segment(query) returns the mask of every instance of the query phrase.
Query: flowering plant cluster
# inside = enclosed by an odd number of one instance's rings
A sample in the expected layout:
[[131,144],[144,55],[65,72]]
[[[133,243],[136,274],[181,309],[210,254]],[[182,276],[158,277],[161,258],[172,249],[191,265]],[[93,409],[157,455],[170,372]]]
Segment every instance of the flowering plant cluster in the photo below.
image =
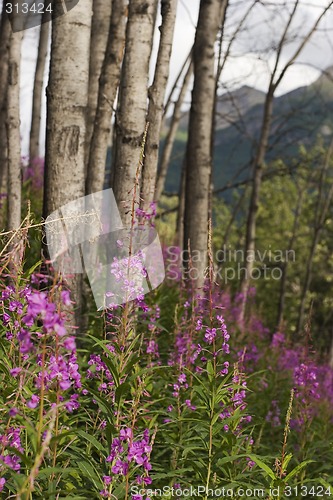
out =
[[[133,300],[118,306],[109,295],[110,307],[99,313],[90,310],[90,320],[86,334],[73,328],[71,316],[73,303],[62,282],[45,275],[17,276],[1,288],[0,367],[2,399],[0,406],[0,489],[5,499],[15,495],[22,498],[90,497],[142,500],[150,500],[149,490],[167,485],[182,488],[194,484],[204,484],[208,491],[210,487],[261,486],[269,471],[270,481],[297,480],[302,470],[301,482],[317,479],[313,468],[307,473],[307,459],[312,456],[310,435],[319,437],[324,425],[328,428],[332,421],[333,373],[302,345],[294,346],[281,331],[271,335],[254,311],[243,325],[239,320],[241,298],[222,292],[209,280],[201,294],[194,293],[188,283],[167,283],[148,296],[127,278],[126,269],[114,262],[110,270],[119,285],[119,291],[131,294]],[[145,268],[138,256],[137,271],[145,278]],[[288,440],[294,443],[294,456],[287,454]],[[329,477],[324,465],[320,463],[324,481]],[[271,444],[280,442],[284,442],[282,452]],[[143,221],[150,219],[139,213]],[[254,302],[253,289],[250,300]]]
[[36,276],[31,277],[32,284],[14,285],[5,286],[1,293],[2,324],[3,334],[2,341],[3,357],[2,362],[5,370],[2,374],[2,391],[5,396],[2,407],[0,425],[2,430],[1,441],[0,469],[2,473],[2,489],[6,483],[7,471],[20,471],[22,461],[26,451],[22,445],[26,438],[26,419],[36,421],[36,446],[42,448],[46,439],[50,439],[46,432],[54,426],[55,419],[58,423],[60,412],[70,413],[79,408],[79,392],[81,388],[81,377],[77,361],[76,344],[74,335],[68,335],[65,326],[65,314],[60,310],[70,304],[69,292],[60,286],[53,287],[51,292],[41,291],[34,287],[41,280]]

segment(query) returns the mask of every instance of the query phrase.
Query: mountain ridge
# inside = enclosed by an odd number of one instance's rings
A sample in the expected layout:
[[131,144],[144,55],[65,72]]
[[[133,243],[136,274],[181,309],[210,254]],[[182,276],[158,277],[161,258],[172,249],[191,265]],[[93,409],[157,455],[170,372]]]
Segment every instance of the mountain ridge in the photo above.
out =
[[[322,136],[324,140],[333,135],[333,66],[329,66],[319,77],[316,81],[309,85],[300,87],[280,96],[274,98],[273,107],[273,114],[267,159],[269,161],[280,158],[287,161],[295,155],[301,145],[308,147],[315,144],[317,137]],[[219,98],[216,111],[216,127],[214,147],[214,170],[213,177],[215,189],[221,188],[236,177],[236,172],[240,171],[237,181],[248,177],[250,165],[260,133],[265,93],[255,88],[244,85],[233,91],[223,94]],[[166,192],[178,192],[182,162],[185,152],[186,138],[189,112],[182,117],[173,151],[166,182]]]

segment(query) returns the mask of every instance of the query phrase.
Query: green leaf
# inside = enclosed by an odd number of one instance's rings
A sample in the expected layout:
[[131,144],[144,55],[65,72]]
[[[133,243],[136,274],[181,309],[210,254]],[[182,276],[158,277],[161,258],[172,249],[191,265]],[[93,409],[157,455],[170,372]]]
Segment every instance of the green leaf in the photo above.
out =
[[44,477],[48,477],[53,474],[58,474],[65,477],[66,476],[75,473],[77,473],[77,469],[73,467],[69,468],[61,467],[50,467],[39,470],[38,474],[38,478]]
[[93,336],[89,334],[88,333],[88,337],[89,337],[95,341],[95,345],[99,345],[107,355],[103,360],[111,372],[114,379],[114,381],[117,387],[119,384],[119,374],[117,369],[115,365],[111,359],[110,358],[110,354],[111,354],[108,348],[107,349],[107,344],[109,344],[109,341],[102,341]]
[[250,459],[256,463],[260,469],[267,473],[270,478],[274,480],[276,479],[276,476],[273,470],[266,464],[256,456],[251,454],[249,455],[248,455]]
[[286,470],[291,459],[293,455],[292,454],[291,452],[290,454],[288,454],[285,458],[283,462],[283,471],[287,471]]
[[130,385],[126,382],[121,384],[120,384],[117,388],[115,392],[115,400],[118,405],[119,405],[122,397],[128,393],[130,389]]
[[104,453],[108,452],[107,451],[103,445],[93,436],[82,430],[78,430],[76,434],[82,437],[100,451]]
[[214,380],[215,376],[213,365],[211,361],[208,361],[207,364],[207,370],[209,381],[212,382]]
[[93,482],[95,488],[98,489],[102,486],[102,482],[97,472],[89,462],[85,461],[78,461],[77,464],[84,477],[87,478]]
[[285,482],[289,481],[289,480],[297,474],[310,463],[314,463],[316,461],[312,460],[308,460],[304,461],[295,467],[285,478]]
[[31,276],[37,267],[38,267],[42,264],[42,260],[37,261],[31,268],[30,266],[30,269],[26,272],[26,276],[29,277]]

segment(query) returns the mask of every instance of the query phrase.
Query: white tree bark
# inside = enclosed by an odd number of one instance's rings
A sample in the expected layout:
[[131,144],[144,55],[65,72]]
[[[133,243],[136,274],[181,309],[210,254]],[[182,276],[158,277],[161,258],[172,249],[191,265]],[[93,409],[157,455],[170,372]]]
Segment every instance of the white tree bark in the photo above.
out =
[[214,106],[215,82],[214,59],[214,46],[220,25],[221,0],[201,0],[197,27],[193,51],[194,75],[194,84],[192,94],[192,101],[189,120],[189,131],[186,155],[186,183],[184,229],[184,244],[185,250],[189,250],[196,255],[193,268],[190,275],[193,280],[196,289],[202,287],[205,277],[208,236],[208,221],[210,185],[212,166],[211,148],[212,126],[212,118]]
[[153,35],[156,6],[156,0],[131,0],[129,7],[129,14],[126,33],[126,45],[120,86],[119,107],[116,118],[116,142],[114,146],[114,155],[113,189],[124,223],[130,222],[131,215],[128,207],[133,195],[131,191],[135,184],[135,178],[140,159],[141,149],[146,123],[149,65]]
[[111,130],[111,123],[113,112],[113,106],[118,89],[125,42],[126,25],[128,0],[113,0],[111,20],[109,35],[106,52],[99,83],[98,101],[93,132],[91,142],[87,174],[86,189],[87,194],[99,191],[103,189],[108,142]]
[[46,216],[66,203],[84,195],[85,176],[84,165],[86,121],[85,116],[88,98],[89,60],[91,16],[92,12],[92,0],[80,0],[76,7],[64,15],[59,17],[53,21],[50,69],[49,81],[47,89],[47,122],[46,145],[46,169],[44,207],[44,215]]
[[5,11],[5,4],[3,6],[0,23],[0,111],[3,107],[3,105],[6,98],[7,89],[8,73],[8,67],[9,45],[11,33],[11,28],[8,16]]
[[168,168],[170,161],[171,155],[177,132],[179,124],[182,114],[181,110],[189,85],[193,72],[193,64],[191,61],[185,75],[179,95],[174,107],[173,114],[168,132],[166,136],[161,156],[160,165],[157,174],[157,178],[154,198],[158,202],[163,192]]
[[7,205],[8,209],[7,222],[8,230],[14,230],[20,227],[21,221],[21,163],[20,130],[20,110],[19,106],[20,98],[20,66],[21,52],[22,32],[13,33],[12,31],[10,41],[8,75],[7,100],[7,140],[8,162],[8,201]]
[[[86,111],[88,98],[90,34],[92,10],[92,0],[80,0],[74,8],[64,15],[59,17],[53,21],[50,69],[49,82],[47,90],[47,122],[45,168],[44,197],[44,218],[65,204],[85,195],[85,151]],[[77,326],[82,322],[81,307],[82,275],[77,274],[67,282],[72,292],[72,297],[76,304],[74,321]]]
[[[7,96],[8,74],[9,45],[11,33],[11,29],[8,17],[5,11],[5,7],[3,4],[0,26],[0,194],[7,194],[8,170],[7,145],[6,117],[7,115]],[[0,228],[2,229],[5,225],[5,211],[4,207],[0,211]],[[0,206],[3,206],[3,198],[0,201]]]
[[154,202],[154,196],[158,163],[160,134],[163,115],[165,93],[169,75],[169,65],[171,56],[176,16],[177,4],[178,0],[161,0],[161,6],[162,24],[159,29],[161,34],[153,84],[150,88],[148,93],[149,97],[149,103],[147,120],[149,124],[146,146],[146,151],[142,174],[141,193],[141,204],[143,209],[147,210],[151,202]]
[[48,52],[50,23],[46,22],[41,24],[38,51],[35,74],[33,94],[33,98],[32,115],[30,137],[29,156],[30,162],[39,157],[40,156],[39,145],[40,132],[41,114],[41,102],[44,79],[44,71]]
[[109,33],[112,2],[103,0],[93,0],[93,14],[91,28],[89,78],[88,101],[87,115],[86,146],[86,161],[88,164],[89,158],[89,151],[94,127],[97,103],[98,99],[99,80],[105,55]]

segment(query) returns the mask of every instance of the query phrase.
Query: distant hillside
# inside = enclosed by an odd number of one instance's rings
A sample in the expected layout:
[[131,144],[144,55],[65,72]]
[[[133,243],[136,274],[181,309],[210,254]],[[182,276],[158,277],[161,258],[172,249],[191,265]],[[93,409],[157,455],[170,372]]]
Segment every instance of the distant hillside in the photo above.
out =
[[[315,82],[311,85],[299,88],[274,99],[273,120],[269,144],[268,160],[282,158],[286,161],[296,155],[301,143],[308,147],[315,143],[317,136],[328,138],[333,134],[333,67],[331,67]],[[220,188],[232,179],[240,180],[249,176],[249,167],[260,132],[265,94],[251,87],[244,86],[232,92],[224,94],[219,98],[216,118],[217,128],[215,140],[214,177],[215,188]],[[182,119],[173,152],[172,159],[166,183],[166,192],[177,192],[179,187],[181,166],[184,154],[187,134],[188,112]]]

